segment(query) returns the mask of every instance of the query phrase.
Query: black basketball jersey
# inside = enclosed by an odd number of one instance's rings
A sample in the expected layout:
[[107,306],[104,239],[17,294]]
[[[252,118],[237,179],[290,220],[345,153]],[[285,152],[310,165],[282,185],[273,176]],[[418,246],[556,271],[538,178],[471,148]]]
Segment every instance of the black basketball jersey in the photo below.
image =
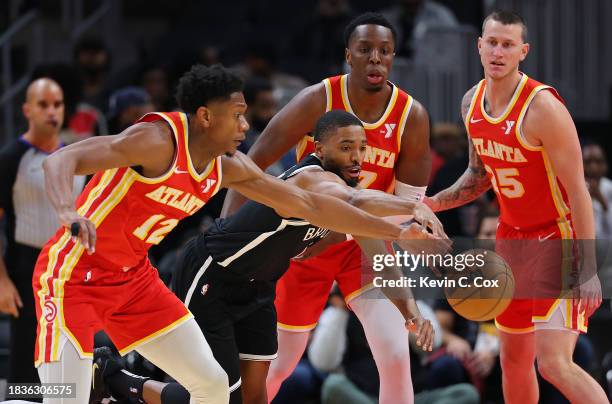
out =
[[[225,270],[230,278],[265,280],[275,280],[281,277],[288,268],[290,259],[298,255],[305,249],[327,236],[330,230],[315,226],[302,219],[281,217],[272,209],[262,204],[253,201],[249,201],[230,217],[217,219],[211,227],[200,238],[207,252],[219,266]],[[282,174],[279,178],[285,180],[305,170],[323,170],[320,160],[313,154],[309,156]]]

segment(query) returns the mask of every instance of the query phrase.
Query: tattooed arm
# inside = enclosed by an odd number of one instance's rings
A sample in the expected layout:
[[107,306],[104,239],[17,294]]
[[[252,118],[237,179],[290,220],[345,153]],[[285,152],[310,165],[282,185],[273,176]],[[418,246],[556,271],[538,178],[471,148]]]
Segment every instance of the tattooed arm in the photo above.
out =
[[[491,187],[491,183],[487,176],[484,166],[474,147],[469,135],[468,136],[469,160],[468,167],[461,177],[450,187],[429,198],[425,198],[424,202],[434,211],[441,211],[451,209],[468,203],[476,199]],[[477,86],[475,86],[463,96],[461,107],[462,119],[466,122],[468,111]]]

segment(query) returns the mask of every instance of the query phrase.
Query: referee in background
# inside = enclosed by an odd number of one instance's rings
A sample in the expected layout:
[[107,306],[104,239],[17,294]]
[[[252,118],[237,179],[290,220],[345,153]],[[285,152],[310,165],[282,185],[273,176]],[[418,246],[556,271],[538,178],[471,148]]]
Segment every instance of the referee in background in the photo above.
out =
[[[64,118],[64,98],[62,89],[54,80],[42,78],[32,81],[27,90],[23,113],[29,123],[27,132],[0,149],[0,218],[5,218],[6,247],[0,237],[0,311],[11,316],[11,336],[9,350],[9,383],[38,383],[39,379],[34,364],[34,349],[36,330],[36,318],[32,287],[33,270],[41,248],[59,227],[59,221],[45,193],[45,182],[42,164],[45,157],[61,147],[60,132]],[[76,195],[83,189],[85,177],[75,177],[73,191]]]

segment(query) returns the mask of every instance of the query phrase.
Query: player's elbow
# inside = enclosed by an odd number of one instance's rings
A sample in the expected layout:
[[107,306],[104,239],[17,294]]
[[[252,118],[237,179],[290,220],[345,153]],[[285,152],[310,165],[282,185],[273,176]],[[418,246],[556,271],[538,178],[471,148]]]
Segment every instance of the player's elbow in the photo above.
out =
[[44,173],[47,174],[55,167],[60,160],[62,160],[63,155],[62,150],[59,150],[55,152],[44,158],[42,165]]

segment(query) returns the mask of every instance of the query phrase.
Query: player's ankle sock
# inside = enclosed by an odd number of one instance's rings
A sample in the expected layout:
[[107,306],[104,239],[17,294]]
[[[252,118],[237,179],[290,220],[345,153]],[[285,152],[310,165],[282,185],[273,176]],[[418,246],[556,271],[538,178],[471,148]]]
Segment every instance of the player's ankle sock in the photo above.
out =
[[137,400],[140,402],[144,402],[142,395],[143,393],[143,384],[151,378],[135,375],[124,369],[120,369],[105,375],[105,383],[109,386],[113,396],[117,398]]
[[188,391],[184,387],[177,383],[169,383],[162,389],[161,396],[161,404],[189,404],[190,400],[190,395]]

